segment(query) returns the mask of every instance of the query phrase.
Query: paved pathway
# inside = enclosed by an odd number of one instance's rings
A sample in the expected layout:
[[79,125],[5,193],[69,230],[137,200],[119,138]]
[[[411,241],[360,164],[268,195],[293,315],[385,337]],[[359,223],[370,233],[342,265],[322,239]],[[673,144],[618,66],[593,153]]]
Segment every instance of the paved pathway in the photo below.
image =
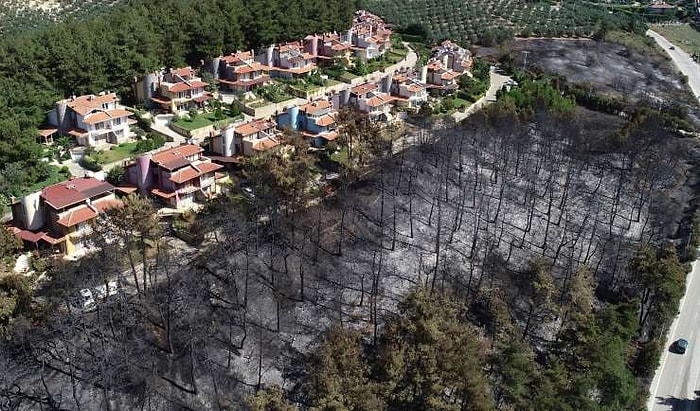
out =
[[[659,366],[650,387],[650,395],[646,408],[651,411],[687,411],[700,409],[700,400],[697,395],[700,385],[698,380],[700,373],[700,286],[698,282],[700,275],[700,260],[696,260],[686,280],[686,293],[680,302],[679,313],[669,329]],[[684,354],[670,352],[671,345],[680,338],[684,338],[689,342],[688,351]]]
[[646,34],[651,37],[668,53],[677,69],[682,73],[688,77],[688,84],[695,97],[700,100],[700,65],[693,60],[690,55],[679,47],[673,44],[660,34],[652,30],[647,30]]
[[460,112],[458,111],[452,114],[453,119],[457,122],[461,122],[475,112],[479,110],[485,105],[490,103],[496,101],[497,92],[502,89],[505,84],[510,80],[510,77],[505,75],[499,74],[492,69],[490,72],[490,85],[485,95],[475,102],[464,111]]

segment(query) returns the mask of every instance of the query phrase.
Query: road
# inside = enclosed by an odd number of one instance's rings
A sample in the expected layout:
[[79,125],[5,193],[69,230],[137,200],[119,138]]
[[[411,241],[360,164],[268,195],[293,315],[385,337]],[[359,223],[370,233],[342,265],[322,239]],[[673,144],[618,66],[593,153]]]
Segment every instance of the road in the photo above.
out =
[[[648,411],[660,411],[664,410],[683,411],[700,410],[700,399],[697,394],[700,389],[700,320],[700,258],[694,262],[686,281],[686,294],[681,300],[679,309],[680,313],[670,327],[661,360],[650,388],[650,397],[647,404]],[[684,338],[689,341],[688,351],[683,355],[670,352],[669,348],[673,342],[680,338]]]
[[457,111],[452,116],[456,122],[460,122],[489,103],[496,101],[497,92],[503,88],[503,87],[511,78],[505,75],[499,74],[492,68],[490,72],[490,85],[485,95],[476,101],[463,112]]
[[[691,56],[679,47],[673,44],[660,34],[652,30],[647,30],[646,34],[651,37],[668,53],[677,69],[688,77],[688,84],[695,97],[700,100],[700,65],[691,59]],[[674,46],[673,50],[669,49]]]

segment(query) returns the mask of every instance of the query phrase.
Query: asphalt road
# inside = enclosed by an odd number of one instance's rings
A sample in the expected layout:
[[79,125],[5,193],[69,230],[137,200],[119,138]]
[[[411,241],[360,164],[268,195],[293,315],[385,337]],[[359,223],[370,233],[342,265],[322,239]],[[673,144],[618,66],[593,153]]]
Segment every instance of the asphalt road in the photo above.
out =
[[[651,37],[668,53],[677,69],[688,77],[688,84],[695,97],[700,100],[700,65],[691,59],[691,56],[676,45],[673,44],[659,34],[652,30],[648,30],[646,34]],[[669,49],[674,46],[673,50]]]
[[[664,410],[683,411],[700,410],[700,336],[700,259],[694,262],[692,271],[688,275],[686,283],[686,293],[680,303],[680,313],[671,325],[660,363],[650,388],[650,397],[647,404],[648,411],[660,411]],[[686,354],[678,354],[670,351],[669,347],[680,338],[684,338],[690,342]]]

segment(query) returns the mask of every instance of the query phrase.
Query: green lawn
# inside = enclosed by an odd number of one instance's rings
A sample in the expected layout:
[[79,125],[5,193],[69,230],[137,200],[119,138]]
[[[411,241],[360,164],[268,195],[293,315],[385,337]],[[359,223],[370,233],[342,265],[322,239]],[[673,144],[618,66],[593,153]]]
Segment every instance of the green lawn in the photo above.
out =
[[184,129],[189,131],[197,129],[213,124],[213,113],[205,113],[203,114],[199,114],[193,119],[178,118],[174,123],[178,126]]
[[108,150],[103,151],[103,156],[105,164],[111,163],[126,159],[131,157],[133,150],[137,147],[137,142],[130,142],[126,143],[123,143],[117,146],[113,146]]
[[700,32],[691,27],[689,24],[681,24],[677,25],[653,25],[652,29],[667,38],[671,42],[685,51],[692,55],[695,54],[700,54]]
[[27,187],[24,191],[26,193],[33,193],[42,189],[48,186],[67,180],[70,176],[70,172],[66,173],[68,174],[58,172],[64,167],[53,166],[55,165],[49,165],[50,172],[48,178],[42,181],[38,182],[31,186]]

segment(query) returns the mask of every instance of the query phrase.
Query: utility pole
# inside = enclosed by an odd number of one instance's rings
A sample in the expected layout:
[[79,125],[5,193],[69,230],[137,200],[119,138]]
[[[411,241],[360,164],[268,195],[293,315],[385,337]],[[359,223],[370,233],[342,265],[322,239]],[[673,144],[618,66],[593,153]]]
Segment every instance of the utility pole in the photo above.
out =
[[526,69],[527,65],[527,59],[529,52],[530,51],[525,50],[522,52],[524,56],[523,65],[523,69]]

